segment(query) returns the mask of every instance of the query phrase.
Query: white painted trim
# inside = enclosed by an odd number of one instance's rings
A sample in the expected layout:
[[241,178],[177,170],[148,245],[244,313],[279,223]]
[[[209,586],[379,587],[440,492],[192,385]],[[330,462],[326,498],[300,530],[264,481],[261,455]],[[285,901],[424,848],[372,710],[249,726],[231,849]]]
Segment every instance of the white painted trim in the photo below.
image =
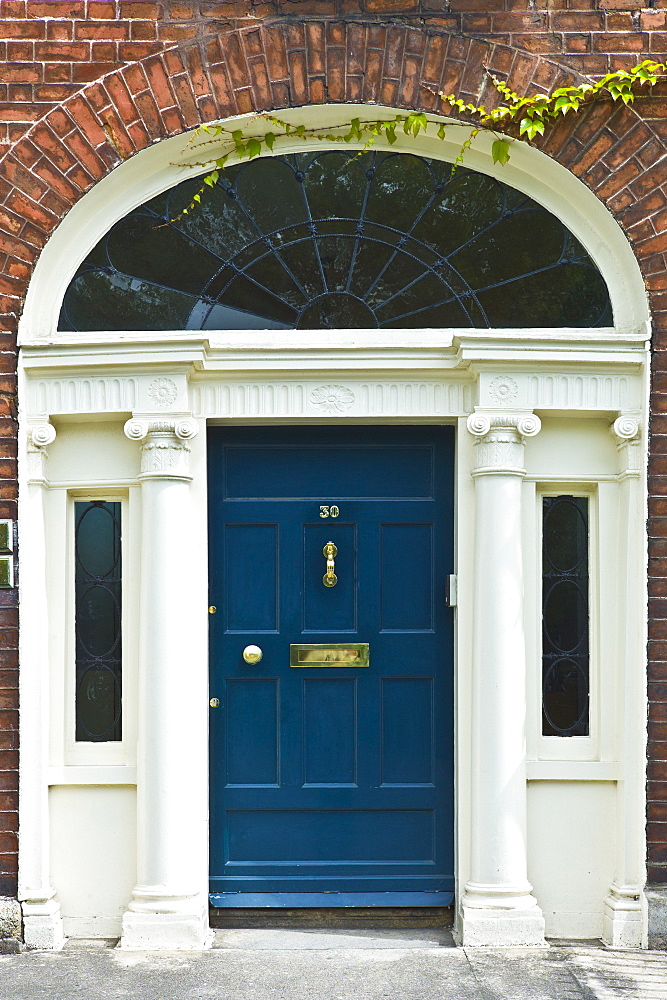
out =
[[[646,293],[636,260],[618,225],[578,179],[536,150],[516,142],[508,168],[493,167],[486,135],[468,157],[469,165],[519,188],[561,217],[589,251],[610,286],[615,318],[614,329],[384,331],[381,341],[367,331],[274,333],[263,331],[58,334],[55,327],[62,297],[76,266],[114,222],[136,206],[188,175],[182,138],[163,141],[120,165],[75,206],[46,245],[34,273],[20,327],[21,455],[24,459],[26,423],[52,417],[75,429],[77,422],[124,418],[173,420],[191,412],[204,423],[455,423],[458,428],[456,469],[457,507],[455,538],[459,599],[455,614],[457,931],[462,933],[461,894],[470,873],[471,757],[471,654],[473,599],[473,444],[463,422],[476,405],[502,414],[508,399],[499,390],[499,378],[509,390],[511,409],[579,420],[646,412],[648,313]],[[200,903],[206,892],[204,850],[194,859],[202,874],[197,893],[178,903],[149,886],[138,886],[127,920],[128,940],[179,947],[205,943]],[[621,771],[640,801],[642,773],[636,754],[627,764],[617,758],[616,733],[600,749],[600,760],[542,760],[526,762],[528,782],[618,782]],[[200,433],[192,448],[192,619],[199,656],[205,648],[204,594],[206,575],[206,436]],[[35,789],[54,783],[126,783],[135,772],[133,766],[64,766],[62,743],[51,736],[51,765],[33,754],[21,759],[22,773],[34,766]],[[540,932],[538,911],[506,921],[491,908],[469,928],[468,941],[535,944]],[[86,493],[106,489],[112,482],[90,482],[83,467],[79,479],[56,474],[43,488],[57,534],[64,490]],[[626,669],[630,686],[642,690],[645,625],[641,610],[632,608]],[[465,127],[451,123],[447,143],[402,137],[395,148],[453,160]],[[22,823],[21,850],[24,868],[41,856],[48,825],[47,814],[42,822]],[[348,405],[326,412],[309,397],[314,386],[343,386]],[[523,490],[556,483],[585,487],[592,479],[578,475],[537,475],[528,468]],[[627,924],[622,871],[610,891],[611,933]],[[285,113],[298,120],[343,121],[354,113],[348,105]],[[643,814],[633,809],[622,814],[619,827],[622,837],[643,844]],[[157,414],[149,390],[157,376],[173,381],[177,395]],[[50,647],[52,664],[58,665],[58,616],[62,610],[52,572],[49,598],[54,637]],[[22,550],[22,601],[28,602],[27,580],[43,581],[43,565]],[[207,803],[199,773],[193,811],[198,843],[206,826]],[[57,946],[57,903],[35,900],[41,918],[49,922],[52,946]],[[610,468],[594,478],[599,488],[618,492],[627,475]],[[181,720],[182,743],[201,749],[202,725]],[[26,689],[21,714],[24,733],[35,723],[35,708]],[[135,478],[113,478],[115,489],[141,490],[138,448]],[[627,742],[645,739],[638,718]],[[30,530],[22,498],[21,540]],[[639,518],[633,536],[638,549],[644,545]],[[25,460],[21,461],[21,497],[26,498]],[[639,605],[646,595],[645,577],[636,592]],[[54,688],[54,711],[64,708]],[[645,500],[642,479],[633,485]],[[138,579],[136,550],[132,573]],[[381,116],[385,109],[365,109]]]
[[617,781],[621,772],[619,762],[612,761],[566,760],[527,760],[527,781]]
[[49,786],[76,785],[116,785],[136,785],[137,766],[96,764],[78,765],[73,764],[64,766],[52,766],[47,769],[47,779]]

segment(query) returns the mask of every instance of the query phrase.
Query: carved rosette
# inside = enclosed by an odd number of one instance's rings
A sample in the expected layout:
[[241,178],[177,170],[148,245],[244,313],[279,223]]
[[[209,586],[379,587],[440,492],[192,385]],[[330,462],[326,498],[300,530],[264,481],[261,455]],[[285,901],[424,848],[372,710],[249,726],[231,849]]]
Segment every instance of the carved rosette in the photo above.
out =
[[127,437],[131,440],[142,442],[140,479],[175,479],[188,481],[192,478],[189,467],[190,448],[188,442],[198,434],[198,426],[195,420],[188,416],[170,419],[132,418],[126,422],[124,430]]
[[541,420],[534,413],[485,413],[477,411],[469,416],[467,422],[468,431],[476,437],[476,465],[473,475],[500,473],[524,475],[525,471],[523,467],[524,439],[538,434],[541,428]]
[[640,435],[641,426],[638,416],[631,414],[621,414],[613,423],[610,428],[617,441],[617,448],[619,459],[619,473],[621,477],[626,476],[636,477],[640,475],[642,458],[641,433]]
[[518,392],[518,386],[515,380],[509,376],[503,375],[493,379],[489,385],[488,390],[488,394],[495,405],[502,406],[508,406],[517,400]]
[[28,482],[42,484],[46,482],[45,472],[48,446],[55,440],[56,430],[50,423],[45,421],[31,424],[28,429]]
[[311,404],[322,412],[331,414],[343,412],[350,408],[354,403],[355,399],[355,395],[348,387],[339,385],[323,385],[311,390],[310,397]]
[[148,394],[153,404],[162,408],[167,408],[173,405],[176,400],[178,392],[177,385],[172,379],[164,377],[156,377],[150,384],[148,388]]

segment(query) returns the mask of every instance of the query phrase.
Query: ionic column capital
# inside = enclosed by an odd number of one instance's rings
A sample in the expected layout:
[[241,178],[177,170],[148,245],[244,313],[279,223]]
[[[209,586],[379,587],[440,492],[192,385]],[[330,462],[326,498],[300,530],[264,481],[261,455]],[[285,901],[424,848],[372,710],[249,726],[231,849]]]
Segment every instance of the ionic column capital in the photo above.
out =
[[27,438],[28,468],[28,480],[30,484],[42,485],[46,484],[46,461],[48,454],[47,450],[56,438],[56,429],[46,419],[29,423]]
[[616,439],[617,450],[619,459],[619,479],[632,478],[639,478],[641,471],[642,450],[641,445],[641,423],[638,414],[626,413],[618,416],[610,426],[610,430]]
[[526,475],[523,466],[523,439],[537,435],[541,428],[540,418],[532,412],[501,413],[478,410],[468,417],[467,429],[476,439],[476,465],[473,475],[492,474],[505,474]]
[[638,415],[634,414],[621,414],[616,418],[611,426],[612,433],[618,438],[620,443],[628,442],[639,437],[640,431],[640,420]]
[[189,459],[190,449],[188,442],[198,434],[198,423],[190,416],[184,415],[167,418],[134,417],[127,421],[123,430],[130,440],[141,442],[141,464],[140,479],[160,479],[190,481]]

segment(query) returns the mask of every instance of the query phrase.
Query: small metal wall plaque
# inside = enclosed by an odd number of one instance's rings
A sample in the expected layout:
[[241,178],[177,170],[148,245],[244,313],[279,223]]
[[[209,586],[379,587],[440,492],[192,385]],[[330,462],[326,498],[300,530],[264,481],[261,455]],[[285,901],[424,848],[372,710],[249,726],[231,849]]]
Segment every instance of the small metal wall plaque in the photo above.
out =
[[301,668],[324,667],[369,667],[369,643],[330,643],[328,644],[290,644],[290,666]]
[[13,521],[8,519],[0,519],[0,552],[5,553],[9,553],[13,552]]
[[14,588],[13,563],[13,556],[0,556],[0,589]]

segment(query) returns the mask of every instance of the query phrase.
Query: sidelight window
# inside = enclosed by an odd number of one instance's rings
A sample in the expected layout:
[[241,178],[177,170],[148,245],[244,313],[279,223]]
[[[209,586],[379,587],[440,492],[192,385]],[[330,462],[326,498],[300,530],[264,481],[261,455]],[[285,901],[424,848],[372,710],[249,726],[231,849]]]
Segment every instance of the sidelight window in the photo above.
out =
[[101,500],[75,502],[75,657],[76,673],[75,696],[75,737],[78,742],[109,742],[122,740],[122,622],[121,503]]
[[590,683],[589,660],[589,497],[561,495],[543,497],[542,505],[542,735],[547,736],[568,737],[589,735],[589,703]]

